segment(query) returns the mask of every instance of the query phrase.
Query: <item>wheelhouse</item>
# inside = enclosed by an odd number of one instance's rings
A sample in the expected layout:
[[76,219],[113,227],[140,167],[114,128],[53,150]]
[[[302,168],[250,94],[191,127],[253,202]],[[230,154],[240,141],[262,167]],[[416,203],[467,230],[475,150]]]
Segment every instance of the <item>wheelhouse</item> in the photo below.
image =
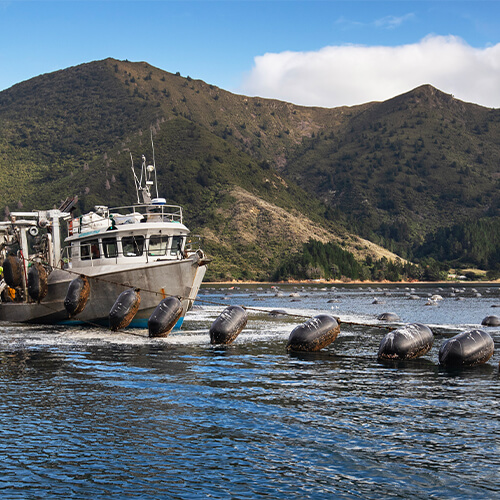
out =
[[154,203],[149,205],[135,205],[131,207],[123,207],[109,211],[107,207],[95,207],[95,211],[83,217],[71,219],[68,224],[68,237],[66,238],[65,259],[69,267],[84,267],[100,265],[146,263],[167,260],[180,260],[186,258],[191,251],[189,231],[182,222],[182,211],[180,207]]

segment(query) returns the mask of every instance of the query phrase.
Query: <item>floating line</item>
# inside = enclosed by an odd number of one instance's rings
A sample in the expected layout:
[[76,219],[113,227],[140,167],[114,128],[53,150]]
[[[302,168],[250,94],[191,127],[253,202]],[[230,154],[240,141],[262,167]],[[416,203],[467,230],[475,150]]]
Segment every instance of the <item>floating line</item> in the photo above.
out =
[[[170,294],[163,289],[159,291],[140,288],[141,292],[145,292],[154,294],[163,298],[168,297],[176,297],[180,300],[192,300],[192,301],[226,308],[227,304],[216,301],[211,301],[206,299],[202,299],[197,296],[194,300],[187,296],[182,296]],[[87,275],[73,270],[52,266],[45,262],[41,263],[52,270],[58,269],[76,276],[83,276],[90,280],[100,281],[130,289],[138,288],[127,283],[120,283],[105,278]],[[333,316],[339,325],[359,326],[376,328],[390,330],[396,329],[396,327],[387,325],[377,325],[373,324],[347,321],[342,320],[341,317]],[[294,318],[298,318],[302,320],[308,320],[311,316],[284,311],[279,313]],[[240,305],[246,310],[268,314],[272,311],[256,307]],[[96,324],[89,321],[79,320],[87,323],[92,326],[97,326],[105,328],[101,325]],[[31,262],[37,262],[33,259],[27,259]],[[130,333],[123,330],[118,331],[129,334]],[[48,307],[45,303],[44,306]]]

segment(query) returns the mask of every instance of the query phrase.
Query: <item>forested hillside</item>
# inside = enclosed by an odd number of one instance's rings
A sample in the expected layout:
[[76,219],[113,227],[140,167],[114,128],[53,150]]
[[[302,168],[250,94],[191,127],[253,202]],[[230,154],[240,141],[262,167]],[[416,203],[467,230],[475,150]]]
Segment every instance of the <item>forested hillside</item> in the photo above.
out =
[[[43,75],[0,92],[0,198],[4,212],[56,206],[69,195],[78,195],[80,212],[99,204],[119,205],[134,202],[135,192],[130,171],[131,157],[138,164],[142,153],[151,158],[151,133],[154,141],[160,193],[171,202],[184,205],[188,226],[204,235],[206,249],[215,258],[209,277],[219,279],[239,278],[267,279],[286,268],[294,254],[305,254],[309,239],[338,246],[355,256],[361,266],[380,260],[383,251],[351,234],[356,233],[412,260],[440,260],[463,266],[471,264],[494,270],[499,262],[498,222],[499,208],[497,192],[500,185],[500,111],[462,102],[427,85],[385,102],[330,109],[301,107],[278,101],[234,95],[202,81],[163,71],[148,64],[107,59]],[[395,257],[386,252],[389,263]]]
[[313,193],[332,209],[332,218],[345,218],[351,228],[360,234],[410,258],[428,234],[443,226],[499,215],[500,159],[500,112],[461,102],[429,86],[425,86],[383,103],[376,103],[352,117],[342,130],[335,133],[323,131],[305,140],[282,172]]

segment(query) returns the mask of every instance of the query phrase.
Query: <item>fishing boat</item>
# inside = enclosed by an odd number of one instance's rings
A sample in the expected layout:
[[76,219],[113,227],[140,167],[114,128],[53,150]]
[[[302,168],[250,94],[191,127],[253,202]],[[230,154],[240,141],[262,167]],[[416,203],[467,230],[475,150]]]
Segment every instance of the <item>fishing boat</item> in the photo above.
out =
[[[134,288],[140,296],[140,304],[129,326],[146,328],[149,318],[161,300],[171,296],[178,297],[182,305],[182,313],[175,327],[181,326],[185,313],[192,307],[210,260],[199,246],[200,239],[191,236],[183,221],[183,212],[180,206],[167,204],[165,199],[158,197],[155,163],[148,165],[143,155],[139,177],[131,161],[137,197],[137,204],[113,208],[98,205],[90,212],[77,217],[71,215],[76,199],[69,199],[58,209],[11,213],[8,221],[0,222],[0,256],[3,263],[4,279],[1,283],[0,321],[44,324],[87,323],[107,324],[110,311],[121,292]],[[70,315],[65,305],[70,284],[77,279],[84,279],[87,289],[84,309]],[[152,196],[152,189],[156,189],[156,197]]]

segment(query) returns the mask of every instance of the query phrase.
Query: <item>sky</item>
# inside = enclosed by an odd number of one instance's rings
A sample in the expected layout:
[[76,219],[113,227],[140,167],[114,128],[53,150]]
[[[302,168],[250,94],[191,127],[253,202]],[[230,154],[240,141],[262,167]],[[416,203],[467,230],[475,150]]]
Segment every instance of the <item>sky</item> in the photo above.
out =
[[0,0],[0,91],[41,74],[109,57],[132,61],[145,61],[163,70],[201,80],[234,93],[278,99],[303,105],[333,107],[385,100],[425,84],[430,84],[458,99],[500,109],[500,0],[475,1],[427,0],[360,1],[312,0],[61,0]]

